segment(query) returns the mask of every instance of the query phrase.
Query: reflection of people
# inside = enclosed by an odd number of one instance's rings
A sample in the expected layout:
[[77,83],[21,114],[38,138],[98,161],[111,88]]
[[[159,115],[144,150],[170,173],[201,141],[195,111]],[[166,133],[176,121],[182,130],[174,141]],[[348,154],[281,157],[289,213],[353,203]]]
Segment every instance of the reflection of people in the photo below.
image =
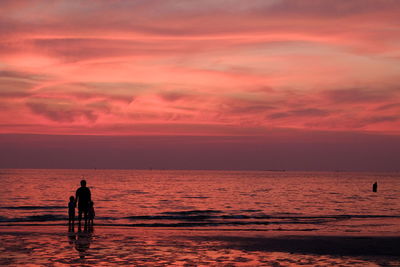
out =
[[68,222],[69,228],[73,228],[74,226],[75,213],[75,209],[76,205],[75,200],[73,196],[70,196],[70,202],[68,204],[68,212],[69,218]]
[[93,225],[93,221],[95,216],[94,203],[93,201],[90,201],[89,205],[88,216],[89,225]]
[[86,230],[82,232],[79,227],[79,229],[76,236],[77,237],[75,241],[75,249],[78,251],[80,259],[84,259],[86,255],[87,257],[87,251],[90,247],[90,245],[92,240],[92,236],[91,232],[93,231],[86,231]]
[[68,236],[69,244],[72,245],[74,244],[76,240],[76,236],[73,230],[71,230],[68,232]]
[[89,206],[89,202],[91,201],[91,194],[90,189],[86,186],[86,182],[87,181],[83,180],[81,182],[80,181],[81,187],[77,189],[75,202],[78,202],[78,216],[79,224],[81,223],[82,215],[83,212],[84,214],[85,226],[87,223],[87,218]]

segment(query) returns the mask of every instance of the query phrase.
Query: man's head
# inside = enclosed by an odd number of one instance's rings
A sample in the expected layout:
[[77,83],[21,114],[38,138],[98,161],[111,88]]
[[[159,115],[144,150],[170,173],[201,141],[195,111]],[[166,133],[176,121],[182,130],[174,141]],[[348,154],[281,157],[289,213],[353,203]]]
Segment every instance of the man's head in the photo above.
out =
[[82,187],[85,187],[86,185],[86,180],[81,180],[80,184],[81,184]]

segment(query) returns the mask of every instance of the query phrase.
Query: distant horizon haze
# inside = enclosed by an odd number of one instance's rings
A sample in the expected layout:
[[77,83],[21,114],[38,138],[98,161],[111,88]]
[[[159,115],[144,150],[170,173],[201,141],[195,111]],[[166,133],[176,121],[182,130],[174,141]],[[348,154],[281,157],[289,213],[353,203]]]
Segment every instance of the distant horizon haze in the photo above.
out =
[[110,136],[78,135],[42,135],[20,134],[0,134],[0,168],[86,169],[165,169],[188,170],[276,170],[299,171],[364,171],[395,172],[400,170],[398,151],[400,151],[400,137],[393,136],[370,135],[358,133],[293,132],[287,137],[272,133],[265,136]]

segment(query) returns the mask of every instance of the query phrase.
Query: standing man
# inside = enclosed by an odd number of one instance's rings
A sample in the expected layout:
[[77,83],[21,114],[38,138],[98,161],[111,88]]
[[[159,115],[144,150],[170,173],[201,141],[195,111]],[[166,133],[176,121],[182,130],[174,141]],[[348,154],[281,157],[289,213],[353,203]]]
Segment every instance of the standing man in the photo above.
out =
[[81,223],[82,213],[84,213],[85,226],[87,225],[88,213],[89,208],[89,204],[91,200],[91,194],[90,189],[86,186],[86,182],[85,180],[81,180],[80,185],[81,183],[81,187],[77,189],[75,201],[78,203],[78,212],[79,226]]

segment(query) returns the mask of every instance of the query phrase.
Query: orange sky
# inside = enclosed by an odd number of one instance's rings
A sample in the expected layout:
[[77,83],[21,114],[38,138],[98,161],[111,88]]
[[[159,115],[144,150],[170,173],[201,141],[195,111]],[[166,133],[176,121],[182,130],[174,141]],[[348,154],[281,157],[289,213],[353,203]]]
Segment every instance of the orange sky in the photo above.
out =
[[1,133],[134,135],[261,135],[275,129],[301,129],[305,130],[375,132],[398,135],[400,128],[400,4],[397,0],[306,1],[292,0],[216,1],[212,0],[192,1],[180,0],[136,1],[22,1],[3,1],[0,13],[0,110]]

